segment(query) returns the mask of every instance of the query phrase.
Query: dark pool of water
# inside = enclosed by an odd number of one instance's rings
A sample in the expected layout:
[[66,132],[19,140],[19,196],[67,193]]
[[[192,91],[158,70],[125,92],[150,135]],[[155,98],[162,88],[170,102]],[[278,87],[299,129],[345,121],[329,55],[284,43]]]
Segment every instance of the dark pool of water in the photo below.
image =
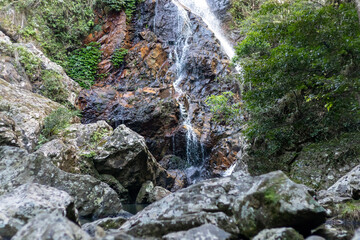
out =
[[130,213],[135,215],[137,213],[141,211],[150,204],[122,204],[123,208],[123,210],[124,210]]

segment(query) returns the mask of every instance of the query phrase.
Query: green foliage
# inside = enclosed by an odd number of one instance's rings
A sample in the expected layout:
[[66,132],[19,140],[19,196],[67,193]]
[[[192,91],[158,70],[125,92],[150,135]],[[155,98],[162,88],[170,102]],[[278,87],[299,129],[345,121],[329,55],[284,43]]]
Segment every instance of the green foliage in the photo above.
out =
[[123,48],[119,48],[121,49],[116,49],[113,54],[111,60],[112,63],[115,68],[117,68],[121,66],[121,65],[124,61],[124,59],[128,52],[128,50]]
[[91,137],[91,141],[94,143],[98,144],[104,137],[108,135],[109,131],[108,129],[99,129],[99,130],[94,132]]
[[245,89],[244,100],[251,117],[247,134],[252,144],[251,154],[259,159],[270,159],[280,155],[285,151],[297,151],[303,143],[320,141],[337,135],[342,132],[357,130],[359,122],[359,105],[357,100],[360,84],[360,29],[354,3],[330,4],[323,5],[303,0],[281,2],[273,1],[266,1],[259,10],[240,24],[246,37],[236,48],[236,59],[243,67],[244,71]]
[[69,76],[77,82],[78,82],[80,86],[87,89],[91,87],[95,82],[97,75],[98,65],[101,60],[101,55],[100,44],[96,43],[91,43],[83,48],[78,49],[72,52],[72,55],[68,59],[68,63],[67,72]]
[[216,122],[220,123],[224,121],[225,123],[232,122],[236,121],[239,117],[240,113],[240,103],[232,103],[234,98],[234,93],[230,92],[223,92],[222,94],[218,95],[212,95],[206,99],[205,104],[206,102],[206,105],[210,106],[210,109],[213,114],[213,120]]
[[40,63],[41,63],[40,59],[30,52],[24,47],[18,46],[20,47],[16,47],[15,51],[18,53],[19,57],[19,61],[24,68],[27,76],[33,81],[37,80],[37,79],[40,75],[41,68]]
[[242,20],[243,20],[251,15],[253,11],[258,10],[262,2],[264,2],[264,0],[231,0],[231,5],[230,12],[232,15],[235,21],[235,24],[240,24]]
[[98,0],[98,4],[102,5],[104,7],[108,7],[110,10],[117,11],[125,10],[125,12],[129,19],[130,18],[131,18],[133,14],[136,9],[136,5],[139,1],[140,2],[144,0]]
[[19,36],[27,41],[33,39],[37,41],[45,52],[51,59],[64,66],[66,65],[66,60],[68,52],[81,46],[82,40],[90,31],[93,26],[94,13],[93,8],[96,0],[67,0],[59,1],[37,0],[25,0],[13,1],[5,0],[0,2],[0,8],[4,9],[11,8],[15,9],[17,17],[18,16],[26,15],[26,26],[19,28],[16,26],[14,21],[9,20],[9,25],[14,24],[13,29],[18,29]]
[[43,82],[41,92],[42,94],[50,99],[59,103],[65,103],[67,100],[69,94],[61,80],[62,80],[62,76],[56,72],[51,70],[43,70],[41,73],[42,80]]
[[58,134],[61,130],[65,129],[69,125],[72,118],[79,115],[80,114],[76,111],[72,111],[66,108],[62,107],[60,107],[52,112],[52,113],[45,118],[44,122],[44,126],[41,132],[41,137],[45,142],[45,139],[49,139],[53,136]]

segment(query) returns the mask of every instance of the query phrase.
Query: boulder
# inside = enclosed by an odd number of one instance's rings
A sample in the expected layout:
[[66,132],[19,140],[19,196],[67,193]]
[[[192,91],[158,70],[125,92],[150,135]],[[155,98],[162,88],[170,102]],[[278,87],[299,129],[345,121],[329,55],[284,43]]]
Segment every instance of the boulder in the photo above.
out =
[[241,172],[224,178],[207,180],[196,184],[172,194],[149,206],[126,222],[120,229],[134,236],[149,237],[160,237],[173,232],[184,231],[209,223],[213,224],[236,237],[242,235],[251,238],[265,228],[292,227],[297,231],[307,233],[325,221],[325,210],[302,187],[288,179],[284,173],[278,171],[256,177],[242,176]]
[[111,218],[105,218],[97,220],[96,221],[84,224],[81,228],[89,234],[89,235],[94,237],[99,230],[98,229],[99,227],[105,231],[108,231],[114,229],[118,229],[124,223],[133,215],[127,212],[123,211],[119,213],[117,217]]
[[30,154],[24,150],[16,147],[2,146],[0,149],[0,182],[2,183],[0,187],[0,195],[10,191],[26,182],[33,182],[53,187],[66,192],[75,199],[75,205],[79,212],[80,218],[97,218],[115,215],[121,210],[121,203],[115,191],[106,184],[88,175],[79,175],[67,173],[59,169],[52,164],[50,159],[39,153]]
[[164,240],[187,240],[198,239],[219,240],[223,240],[230,239],[231,235],[223,230],[212,224],[205,224],[199,227],[193,228],[187,231],[182,231],[168,234],[163,237]]
[[130,194],[137,194],[143,183],[149,180],[156,184],[170,189],[174,183],[174,179],[159,165],[146,146],[145,139],[141,136],[125,126],[126,125],[120,125],[107,140],[100,154],[94,157],[94,163],[97,170],[102,174],[108,174],[114,176],[123,186],[129,190]]
[[77,212],[74,207],[74,200],[68,193],[59,190],[55,188],[32,183],[26,184],[18,187],[11,192],[0,196],[0,236],[9,238],[16,234],[17,231],[22,227],[31,219],[37,215],[43,213],[49,213],[56,211],[63,215],[68,217],[75,222],[77,221]]
[[164,187],[155,186],[154,188],[154,184],[150,181],[146,181],[142,186],[138,194],[136,199],[136,203],[141,204],[152,203],[161,199],[165,197],[170,194],[172,193],[166,189],[162,188]]
[[86,173],[94,176],[97,173],[90,172],[86,166],[89,165],[87,161],[96,155],[102,150],[101,146],[105,144],[107,137],[111,135],[113,131],[111,126],[110,126],[104,121],[100,121],[90,124],[72,124],[58,134],[55,139],[41,146],[36,152],[42,152],[45,156],[50,157],[53,163],[62,170],[72,173]]
[[50,240],[91,240],[92,238],[77,225],[72,222],[65,217],[60,214],[56,213],[44,213],[40,214],[32,219],[23,227],[22,227],[12,239],[13,240]]
[[292,228],[276,228],[274,229],[267,229],[263,230],[252,239],[254,240],[304,240],[303,236],[301,235]]
[[318,195],[319,202],[322,204],[337,203],[353,199],[358,200],[360,199],[360,164],[354,168],[347,174],[338,180],[336,183],[326,190],[320,191]]

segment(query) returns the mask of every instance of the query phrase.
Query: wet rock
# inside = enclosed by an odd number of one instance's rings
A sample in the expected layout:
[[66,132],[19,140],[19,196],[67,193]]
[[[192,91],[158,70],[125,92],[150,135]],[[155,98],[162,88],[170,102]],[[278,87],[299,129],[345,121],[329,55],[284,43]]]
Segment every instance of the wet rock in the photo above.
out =
[[134,236],[160,237],[172,232],[183,231],[209,223],[213,224],[236,237],[240,234],[250,238],[265,228],[291,227],[301,232],[308,232],[325,221],[325,210],[301,187],[289,180],[282,172],[278,171],[257,177],[244,177],[235,173],[229,177],[218,179],[213,179],[198,183],[170,195],[159,201],[152,204],[125,223],[120,229]]
[[267,229],[263,230],[252,239],[254,240],[300,240],[304,240],[303,236],[298,233],[292,228],[277,228],[273,229]]
[[121,204],[117,195],[109,186],[90,176],[86,175],[79,175],[67,173],[55,167],[48,158],[39,153],[28,154],[25,150],[14,147],[0,147],[0,177],[1,183],[0,190],[0,195],[12,190],[25,182],[33,182],[53,187],[66,192],[75,199],[75,205],[79,212],[79,216],[83,218],[99,218],[114,215],[121,210]]
[[113,175],[123,186],[129,190],[131,194],[137,194],[143,183],[149,180],[153,182],[157,185],[163,186],[167,188],[172,187],[174,180],[156,161],[149,151],[146,145],[145,140],[143,137],[131,130],[124,125],[122,125],[115,129],[113,134],[108,138],[100,154],[94,158],[95,167],[100,173]]
[[223,240],[230,239],[231,235],[223,230],[214,225],[210,224],[205,224],[201,226],[196,228],[193,228],[187,231],[182,231],[168,234],[163,237],[164,240],[183,240],[200,239]]
[[71,240],[91,240],[92,238],[77,225],[70,221],[65,217],[60,214],[54,213],[50,214],[48,213],[40,214],[29,221],[24,227],[19,230],[12,240],[31,240],[35,239],[40,240],[46,240],[50,239],[55,240],[60,240],[64,239]]
[[338,180],[336,183],[326,190],[320,191],[318,195],[318,199],[321,204],[336,203],[342,202],[353,199],[358,200],[360,199],[360,164],[354,168],[347,174]]
[[54,188],[33,183],[29,183],[18,187],[11,192],[0,196],[0,236],[9,238],[16,234],[17,231],[22,227],[31,219],[37,215],[45,212],[49,213],[56,211],[65,216],[68,216],[72,221],[77,222],[77,212],[74,207],[74,199],[67,193]]
[[0,78],[0,90],[1,94],[0,99],[0,112],[7,117],[8,121],[6,121],[7,129],[12,128],[12,132],[7,131],[10,135],[14,134],[18,137],[16,145],[26,149],[29,151],[33,151],[38,141],[38,136],[40,133],[45,117],[50,114],[52,110],[57,109],[60,105],[44,97],[21,88],[15,86]]

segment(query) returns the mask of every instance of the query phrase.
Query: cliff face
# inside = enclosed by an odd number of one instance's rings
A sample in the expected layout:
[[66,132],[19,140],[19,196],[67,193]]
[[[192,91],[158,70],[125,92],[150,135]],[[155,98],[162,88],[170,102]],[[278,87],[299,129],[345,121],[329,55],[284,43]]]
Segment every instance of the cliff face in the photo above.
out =
[[[83,112],[83,122],[88,123],[100,120],[106,120],[114,127],[124,123],[132,129],[144,136],[151,151],[158,160],[167,155],[175,155],[186,159],[187,143],[186,136],[187,130],[184,125],[179,106],[179,100],[185,107],[187,112],[190,116],[194,131],[204,147],[207,160],[213,155],[211,168],[218,173],[230,166],[235,160],[240,146],[235,146],[238,140],[230,139],[228,146],[220,146],[219,140],[233,134],[235,130],[231,130],[211,122],[211,114],[204,102],[206,98],[212,94],[216,95],[226,91],[238,92],[237,85],[233,82],[219,82],[234,71],[229,67],[230,61],[224,53],[217,39],[200,18],[187,11],[190,29],[186,29],[178,7],[169,0],[145,1],[139,5],[131,23],[126,21],[125,13],[115,15],[98,12],[95,22],[104,22],[100,31],[90,34],[85,40],[85,44],[95,40],[102,45],[103,59],[100,65],[100,72],[108,75],[89,90],[83,90],[79,97],[78,103]],[[113,67],[111,63],[111,56],[117,48],[125,48],[129,50],[123,65],[118,68]],[[178,87],[184,92],[180,97],[174,88],[175,81],[179,79],[179,67],[185,69],[181,74],[181,80]],[[224,5],[214,2],[214,7],[218,6],[219,14],[224,11],[224,6],[229,6],[228,2]],[[185,38],[184,31],[191,31],[191,37]],[[224,161],[219,160],[218,155],[230,157]]]

